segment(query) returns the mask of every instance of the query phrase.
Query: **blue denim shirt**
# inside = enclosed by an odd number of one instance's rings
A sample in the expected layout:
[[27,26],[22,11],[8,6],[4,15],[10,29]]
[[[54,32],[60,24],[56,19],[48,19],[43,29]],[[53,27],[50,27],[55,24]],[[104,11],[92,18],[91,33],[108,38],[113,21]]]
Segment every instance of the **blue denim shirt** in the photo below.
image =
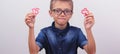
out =
[[55,29],[54,23],[54,21],[52,25],[52,26],[47,27],[42,29],[40,33],[38,35],[36,39],[36,42],[39,47],[40,47],[40,51],[42,48],[45,48],[46,54],[77,54],[77,48],[79,47],[83,49],[83,46],[87,44],[87,42],[88,42],[86,38],[82,32],[80,28],[74,27],[69,25],[69,23],[68,23],[66,28],[64,30],[60,30],[56,28]]

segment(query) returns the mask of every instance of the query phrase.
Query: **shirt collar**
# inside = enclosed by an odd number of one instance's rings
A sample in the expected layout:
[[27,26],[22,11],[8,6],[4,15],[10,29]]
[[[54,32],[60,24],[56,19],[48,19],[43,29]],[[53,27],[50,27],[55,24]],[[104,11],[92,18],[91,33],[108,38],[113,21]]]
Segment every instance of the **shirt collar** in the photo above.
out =
[[60,33],[64,34],[62,33],[66,34],[68,31],[70,27],[69,23],[67,23],[67,27],[65,29],[61,30],[55,27],[55,22],[53,22],[52,25],[53,32],[54,30],[56,33]]

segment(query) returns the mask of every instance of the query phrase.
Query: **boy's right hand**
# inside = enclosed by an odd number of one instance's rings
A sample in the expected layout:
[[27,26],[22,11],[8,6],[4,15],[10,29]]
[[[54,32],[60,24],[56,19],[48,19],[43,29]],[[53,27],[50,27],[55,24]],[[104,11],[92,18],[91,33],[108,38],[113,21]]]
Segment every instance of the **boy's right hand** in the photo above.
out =
[[29,28],[34,28],[35,20],[36,15],[35,14],[31,12],[32,13],[28,13],[25,17],[25,22]]

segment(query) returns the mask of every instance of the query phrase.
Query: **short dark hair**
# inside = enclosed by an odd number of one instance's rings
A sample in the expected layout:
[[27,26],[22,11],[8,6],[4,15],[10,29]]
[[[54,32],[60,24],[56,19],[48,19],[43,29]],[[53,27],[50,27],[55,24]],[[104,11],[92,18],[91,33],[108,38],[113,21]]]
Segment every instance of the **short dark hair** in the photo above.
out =
[[73,11],[73,1],[71,0],[51,0],[50,3],[50,10],[52,10],[53,6],[53,5],[56,1],[60,1],[67,2],[71,5]]

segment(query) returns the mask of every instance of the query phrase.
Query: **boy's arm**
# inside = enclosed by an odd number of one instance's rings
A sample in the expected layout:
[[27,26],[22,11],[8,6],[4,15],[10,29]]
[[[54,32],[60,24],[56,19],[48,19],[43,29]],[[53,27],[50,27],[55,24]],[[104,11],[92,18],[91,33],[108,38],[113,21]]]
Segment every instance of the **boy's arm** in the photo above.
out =
[[96,47],[94,38],[91,30],[88,30],[86,31],[87,33],[88,44],[84,46],[85,51],[89,54],[96,54]]
[[87,34],[88,44],[84,46],[85,51],[89,54],[95,54],[96,52],[96,46],[95,42],[91,29],[94,24],[94,15],[93,17],[92,13],[89,13],[86,17],[85,15],[85,19],[84,23],[85,29]]
[[28,40],[29,50],[30,54],[38,54],[39,49],[40,49],[36,43],[35,41],[34,30],[35,17],[36,16],[32,13],[28,13],[25,18],[25,22],[29,28],[29,33]]

